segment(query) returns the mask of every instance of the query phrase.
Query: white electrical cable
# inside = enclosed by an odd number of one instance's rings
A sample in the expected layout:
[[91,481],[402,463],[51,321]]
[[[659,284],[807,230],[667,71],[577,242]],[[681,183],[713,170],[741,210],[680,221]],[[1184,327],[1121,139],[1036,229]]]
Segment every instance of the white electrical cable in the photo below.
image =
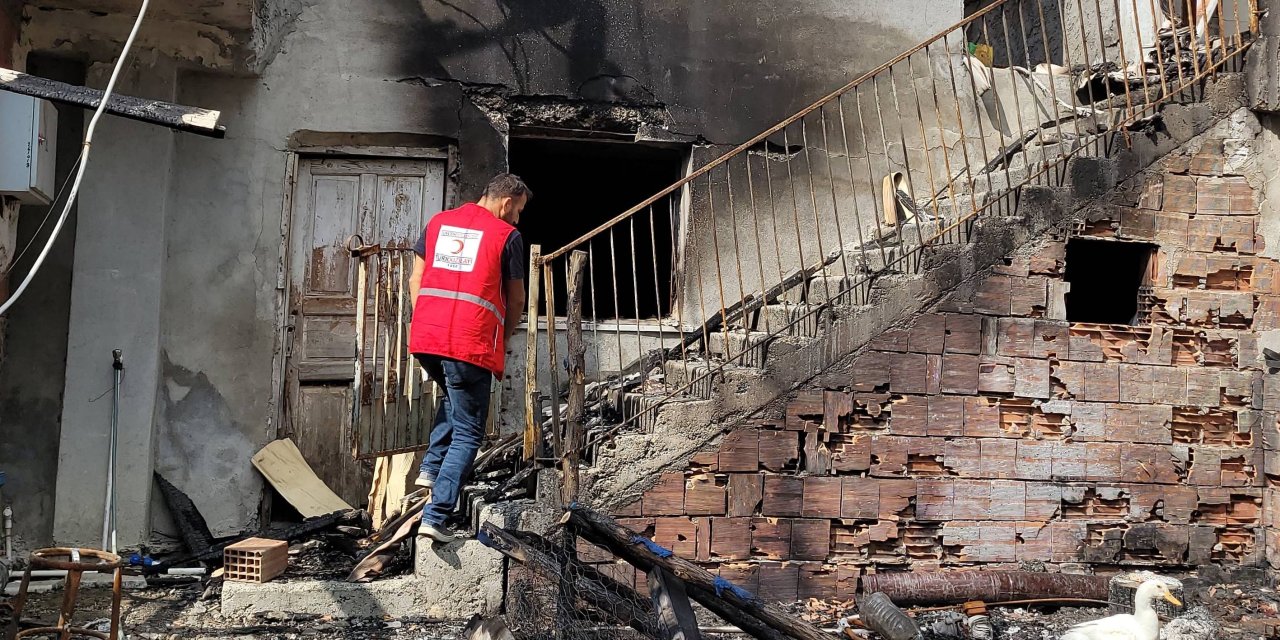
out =
[[140,28],[149,5],[150,0],[142,0],[138,15],[113,70],[100,102],[86,130],[81,157],[69,195],[57,222],[51,231],[47,242],[21,283],[13,292],[11,296],[0,305],[0,315],[5,314],[24,292],[34,278],[53,246],[61,230],[76,199],[88,162],[92,139],[95,129],[109,102],[119,75]]

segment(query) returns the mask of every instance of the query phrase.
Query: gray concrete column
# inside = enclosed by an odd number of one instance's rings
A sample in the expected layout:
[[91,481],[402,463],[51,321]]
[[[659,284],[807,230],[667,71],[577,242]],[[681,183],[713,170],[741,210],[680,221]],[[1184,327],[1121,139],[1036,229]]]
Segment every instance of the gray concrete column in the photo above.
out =
[[[120,404],[116,479],[118,544],[123,547],[145,542],[150,534],[149,514],[153,461],[153,425],[158,383],[165,210],[173,148],[173,135],[168,129],[106,116],[99,124],[79,201],[64,401],[62,414],[54,521],[54,542],[97,547],[101,544],[111,409],[112,349],[123,350],[125,367]],[[176,77],[172,66],[163,64],[127,70],[117,88],[120,92],[168,100],[173,98]],[[90,85],[103,87],[110,69],[100,65],[89,71]]]

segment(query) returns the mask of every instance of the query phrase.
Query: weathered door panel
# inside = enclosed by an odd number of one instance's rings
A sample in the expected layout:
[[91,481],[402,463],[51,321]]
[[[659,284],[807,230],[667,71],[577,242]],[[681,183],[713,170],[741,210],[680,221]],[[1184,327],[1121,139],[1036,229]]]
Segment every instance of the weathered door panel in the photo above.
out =
[[[290,225],[290,333],[284,433],[292,438],[321,479],[353,506],[365,502],[371,479],[371,464],[353,459],[351,412],[356,332],[357,259],[353,257],[347,242],[355,234],[365,242],[409,248],[416,241],[430,216],[442,209],[445,191],[445,162],[441,160],[401,159],[320,158],[300,160]],[[373,336],[366,336],[366,353],[370,352]]]

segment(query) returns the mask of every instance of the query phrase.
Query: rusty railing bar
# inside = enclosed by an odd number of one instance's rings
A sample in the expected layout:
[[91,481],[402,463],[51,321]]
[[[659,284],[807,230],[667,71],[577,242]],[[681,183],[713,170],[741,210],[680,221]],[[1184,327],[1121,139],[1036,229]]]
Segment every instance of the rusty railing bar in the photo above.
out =
[[[857,186],[854,180],[854,171],[852,165],[852,151],[849,145],[842,97],[837,97],[836,105],[840,118],[841,135],[849,178],[851,199],[853,203],[856,236],[858,240],[858,249],[861,255],[863,270],[869,270],[870,263],[867,257],[866,243],[863,230],[864,223],[857,197]],[[831,179],[834,185],[834,174]]]

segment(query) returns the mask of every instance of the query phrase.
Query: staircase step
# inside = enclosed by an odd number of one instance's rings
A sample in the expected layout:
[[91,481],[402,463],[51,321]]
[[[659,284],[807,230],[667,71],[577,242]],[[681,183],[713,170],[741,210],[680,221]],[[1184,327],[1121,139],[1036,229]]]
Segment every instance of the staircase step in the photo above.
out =
[[707,352],[721,361],[729,361],[737,365],[749,367],[762,367],[766,354],[769,334],[758,331],[731,330],[717,333],[708,337]]
[[779,335],[809,337],[817,336],[820,331],[820,315],[809,313],[813,306],[806,304],[797,304],[781,303],[766,306],[762,309],[756,322],[756,330],[768,333],[778,333]]

